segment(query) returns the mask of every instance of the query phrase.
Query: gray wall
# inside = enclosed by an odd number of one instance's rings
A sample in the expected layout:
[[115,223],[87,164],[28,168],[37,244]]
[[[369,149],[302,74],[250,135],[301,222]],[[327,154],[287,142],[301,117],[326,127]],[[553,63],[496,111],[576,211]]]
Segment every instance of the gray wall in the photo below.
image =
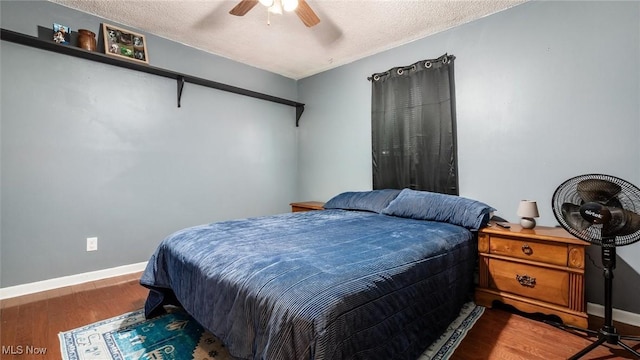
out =
[[[551,198],[556,187],[570,177],[587,173],[603,173],[618,176],[640,186],[640,41],[640,2],[535,2],[524,4],[479,20],[299,81],[299,101],[306,103],[308,111],[300,129],[299,172],[300,196],[307,199],[325,200],[342,191],[371,189],[370,84],[365,78],[373,73],[448,53],[455,55],[459,169],[461,195],[482,200],[499,209],[498,215],[517,222],[516,209],[520,199],[537,199],[541,214],[539,224],[553,226],[557,224],[551,210]],[[614,286],[614,304],[617,308],[640,314],[637,295],[630,292],[640,281],[640,243],[618,249],[620,259]],[[603,304],[602,273],[589,263],[587,271],[587,300]],[[600,248],[590,247],[589,252],[596,264],[600,265]]]
[[[176,82],[171,80],[1,41],[1,192],[0,285],[4,287],[146,261],[161,239],[179,228],[224,219],[288,212],[290,201],[297,200],[297,134],[294,108],[191,84],[185,84],[181,108],[176,108]],[[151,65],[181,72],[294,100],[298,95],[295,81],[149,35],[147,39]],[[1,1],[1,27],[35,36],[38,26],[50,27],[53,21],[69,25],[72,29],[89,28],[97,32],[101,19],[47,2],[15,2]],[[86,253],[86,237],[99,237],[99,251]]]

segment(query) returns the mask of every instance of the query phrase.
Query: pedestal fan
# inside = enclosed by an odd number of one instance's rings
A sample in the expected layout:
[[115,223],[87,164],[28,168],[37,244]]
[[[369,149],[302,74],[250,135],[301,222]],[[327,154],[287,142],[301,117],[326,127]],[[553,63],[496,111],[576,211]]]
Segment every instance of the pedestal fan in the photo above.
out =
[[640,240],[640,189],[622,179],[608,175],[594,174],[588,174],[571,178],[560,185],[553,194],[552,203],[553,212],[560,225],[573,235],[590,243],[601,246],[604,281],[605,285],[604,308],[605,316],[603,326],[597,331],[566,325],[555,325],[561,328],[581,331],[599,338],[569,359],[578,359],[605,342],[612,344],[617,344],[640,359],[640,353],[626,344],[621,340],[635,340],[640,341],[640,337],[619,335],[613,324],[612,313],[612,294],[613,274],[616,264],[616,247],[628,245]]

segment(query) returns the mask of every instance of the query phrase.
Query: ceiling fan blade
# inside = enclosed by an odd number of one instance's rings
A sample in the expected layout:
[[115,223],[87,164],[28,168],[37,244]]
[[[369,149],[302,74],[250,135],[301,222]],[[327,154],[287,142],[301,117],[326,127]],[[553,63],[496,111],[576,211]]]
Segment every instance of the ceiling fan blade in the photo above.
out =
[[565,203],[561,205],[562,216],[563,218],[569,226],[579,231],[583,231],[587,229],[587,228],[593,224],[585,220],[582,216],[580,212],[580,206],[570,203]]
[[296,14],[307,27],[312,27],[316,25],[320,22],[319,18],[311,8],[305,0],[299,0],[298,6],[295,10]]
[[243,16],[255,6],[259,1],[257,0],[241,0],[229,13],[236,16]]
[[578,193],[584,202],[597,202],[602,204],[606,203],[615,196],[622,190],[620,186],[612,182],[599,179],[589,179],[578,182],[576,189]]

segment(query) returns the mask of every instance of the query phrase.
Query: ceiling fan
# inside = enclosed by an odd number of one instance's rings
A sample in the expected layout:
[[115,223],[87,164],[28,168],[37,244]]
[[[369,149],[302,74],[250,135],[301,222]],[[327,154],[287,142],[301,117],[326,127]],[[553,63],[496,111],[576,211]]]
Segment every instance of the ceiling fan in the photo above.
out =
[[294,11],[304,24],[308,27],[312,27],[318,24],[321,21],[305,0],[241,0],[229,13],[236,16],[243,16],[247,13],[259,2],[268,8],[269,12],[281,14],[283,9],[286,11]]

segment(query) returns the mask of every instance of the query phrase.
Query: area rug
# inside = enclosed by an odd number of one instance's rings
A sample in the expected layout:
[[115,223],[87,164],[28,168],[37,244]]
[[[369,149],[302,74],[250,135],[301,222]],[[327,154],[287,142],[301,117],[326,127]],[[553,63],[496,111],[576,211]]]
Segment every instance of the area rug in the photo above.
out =
[[[144,319],[144,310],[140,310],[128,313],[65,332],[59,334],[62,356],[63,360],[117,360],[150,359],[177,360],[232,360],[222,342],[205,330],[187,314],[178,308],[169,308],[167,314],[148,320]],[[424,352],[418,360],[432,360],[447,359],[453,352],[484,311],[484,307],[477,306],[471,302],[464,305],[457,319],[452,322],[445,333]]]

